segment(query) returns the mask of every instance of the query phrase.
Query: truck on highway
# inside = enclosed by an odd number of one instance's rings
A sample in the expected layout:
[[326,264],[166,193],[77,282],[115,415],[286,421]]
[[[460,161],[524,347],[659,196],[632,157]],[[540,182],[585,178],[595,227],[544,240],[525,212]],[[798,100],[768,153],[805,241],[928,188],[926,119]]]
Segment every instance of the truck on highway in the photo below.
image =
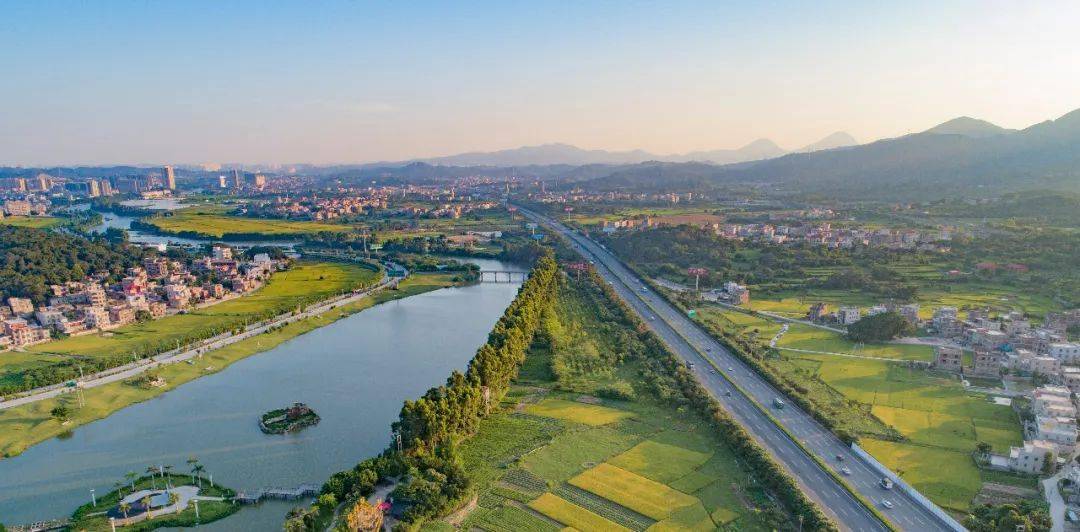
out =
[[774,397],[773,405],[778,409],[783,409],[785,406],[785,402],[781,399],[779,397],[775,398]]
[[880,485],[885,489],[892,489],[892,488],[894,484],[892,480],[888,477],[883,477],[880,482]]

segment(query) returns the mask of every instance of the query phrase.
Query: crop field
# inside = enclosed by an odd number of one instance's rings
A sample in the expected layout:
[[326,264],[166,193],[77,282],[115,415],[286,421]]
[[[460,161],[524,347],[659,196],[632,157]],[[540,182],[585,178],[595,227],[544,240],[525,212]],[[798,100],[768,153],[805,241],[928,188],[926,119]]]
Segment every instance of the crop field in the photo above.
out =
[[837,333],[807,325],[797,324],[792,324],[777,345],[783,347],[830,353],[841,353],[902,360],[914,360],[929,361],[933,359],[933,346],[922,345],[889,343],[885,344],[859,344],[848,340]]
[[582,531],[613,532],[632,532],[627,528],[623,527],[588,510],[567,501],[551,493],[545,493],[535,500],[529,503],[529,507],[552,519],[572,528]]
[[[499,411],[483,420],[476,434],[460,443],[460,453],[465,471],[479,491],[479,505],[460,528],[494,531],[515,530],[549,530],[568,526],[580,530],[713,530],[724,527],[746,530],[770,530],[779,510],[759,485],[754,472],[744,469],[702,418],[657,400],[641,381],[639,361],[626,361],[604,372],[583,374],[576,382],[587,388],[597,382],[609,382],[613,375],[632,385],[636,393],[632,400],[589,399],[589,403],[579,402],[580,394],[564,391],[547,367],[553,355],[548,348],[535,347],[529,353],[522,373],[501,402]],[[609,349],[610,339],[594,337],[608,330],[589,321],[597,318],[581,310],[581,300],[561,295],[556,306],[558,318],[583,331],[600,349]]]
[[51,228],[62,224],[65,220],[59,217],[45,216],[6,216],[0,219],[0,225],[8,225],[18,227],[45,229]]
[[220,238],[228,234],[300,235],[325,231],[334,232],[345,232],[355,228],[349,225],[324,223],[311,221],[269,219],[234,216],[228,213],[229,207],[214,205],[178,209],[169,215],[155,216],[144,220],[164,232],[176,234],[187,232],[193,232],[210,238]]
[[602,463],[569,480],[570,484],[600,496],[658,521],[665,519],[676,509],[697,503],[697,499],[659,483],[607,463]]
[[[1052,299],[1033,290],[1026,290],[1021,287],[982,282],[954,283],[942,282],[939,277],[917,282],[919,289],[917,301],[920,305],[920,317],[926,319],[931,318],[935,307],[952,306],[961,309],[988,307],[996,311],[1016,310],[1042,317],[1046,312],[1060,309],[1060,304],[1055,303]],[[752,299],[747,308],[773,312],[789,317],[804,317],[811,305],[817,302],[824,302],[833,307],[853,305],[864,308],[883,303],[885,299],[863,291],[815,288],[770,292],[765,296]]]
[[798,358],[818,363],[817,376],[845,397],[871,406],[873,415],[905,437],[906,441],[899,443],[864,437],[859,442],[871,454],[896,471],[904,472],[902,477],[938,504],[959,511],[966,511],[970,502],[981,486],[980,473],[970,456],[978,441],[991,443],[996,453],[1006,453],[1009,447],[1022,443],[1018,415],[1010,407],[993,404],[982,394],[967,392],[957,380],[897,364],[883,361],[800,354]]
[[[815,404],[821,405],[842,427],[861,435],[860,444],[869,452],[894,470],[903,471],[905,479],[937,503],[957,511],[965,511],[981,486],[982,473],[975,466],[971,453],[979,441],[990,443],[996,453],[1007,453],[1009,447],[1021,444],[1020,421],[1011,407],[994,404],[985,394],[967,391],[956,377],[909,367],[902,361],[913,360],[930,361],[933,355],[932,346],[895,344],[862,345],[848,341],[840,334],[806,325],[792,324],[779,342],[781,357],[768,360],[775,368],[799,381]],[[706,307],[698,310],[700,320],[745,334],[759,329],[758,341],[766,345],[773,335],[769,320],[739,312]],[[838,353],[897,360],[893,361],[791,351],[784,347],[829,353]],[[764,304],[767,310],[785,312],[793,307]],[[902,442],[886,441],[889,430],[905,438]],[[849,405],[848,400],[858,401],[859,409]]]
[[609,424],[633,416],[627,412],[602,406],[558,399],[546,399],[538,403],[527,407],[526,412],[535,415],[565,420],[592,426],[600,426]]

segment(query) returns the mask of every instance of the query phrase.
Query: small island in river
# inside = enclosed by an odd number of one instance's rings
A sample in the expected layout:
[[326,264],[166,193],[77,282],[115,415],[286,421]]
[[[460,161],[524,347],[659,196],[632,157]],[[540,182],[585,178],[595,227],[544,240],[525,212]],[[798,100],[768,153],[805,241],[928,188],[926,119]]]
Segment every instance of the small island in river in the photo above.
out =
[[291,407],[273,410],[263,414],[259,421],[260,430],[268,434],[283,434],[293,432],[318,423],[321,419],[313,410],[303,403],[294,403]]

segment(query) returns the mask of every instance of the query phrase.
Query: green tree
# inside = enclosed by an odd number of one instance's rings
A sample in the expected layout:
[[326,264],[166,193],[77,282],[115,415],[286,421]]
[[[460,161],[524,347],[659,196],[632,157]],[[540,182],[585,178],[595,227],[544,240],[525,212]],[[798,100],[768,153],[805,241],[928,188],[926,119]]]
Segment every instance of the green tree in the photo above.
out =
[[898,337],[914,334],[914,327],[903,317],[898,312],[891,311],[865,317],[848,326],[847,337],[854,342],[876,343],[883,342]]
[[62,422],[65,422],[69,420],[71,415],[71,409],[66,405],[61,404],[51,409],[50,412],[51,416]]

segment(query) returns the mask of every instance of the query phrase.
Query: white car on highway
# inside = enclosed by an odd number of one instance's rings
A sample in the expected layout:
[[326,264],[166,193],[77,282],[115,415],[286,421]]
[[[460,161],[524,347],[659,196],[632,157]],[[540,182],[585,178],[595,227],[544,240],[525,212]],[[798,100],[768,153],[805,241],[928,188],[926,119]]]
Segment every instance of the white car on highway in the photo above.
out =
[[890,509],[894,507],[894,504],[889,500],[885,499],[881,501],[881,504],[886,508],[890,508]]

